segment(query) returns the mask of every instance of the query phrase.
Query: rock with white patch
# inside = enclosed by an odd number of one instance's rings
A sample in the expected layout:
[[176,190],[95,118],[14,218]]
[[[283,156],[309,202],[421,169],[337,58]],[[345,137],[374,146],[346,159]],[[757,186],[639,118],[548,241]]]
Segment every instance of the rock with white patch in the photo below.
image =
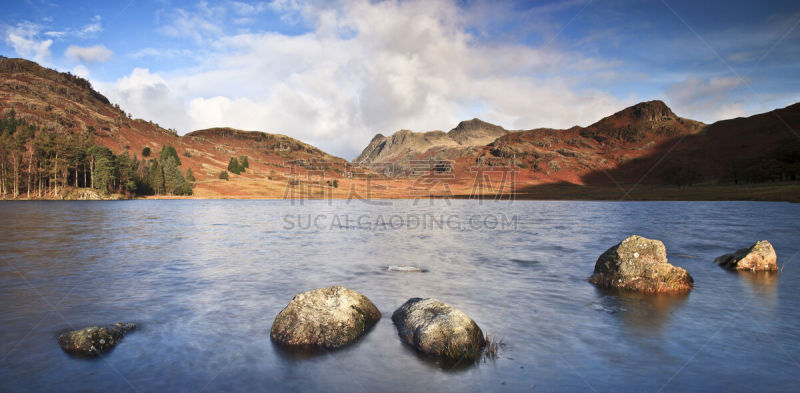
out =
[[398,330],[399,337],[406,343],[426,354],[447,359],[474,359],[479,355],[481,350],[485,345],[485,338],[480,328],[471,318],[461,311],[435,299],[427,298],[412,298],[394,312],[392,318]]
[[745,271],[777,271],[778,269],[776,252],[770,242],[766,240],[761,240],[751,246],[751,247],[738,250],[731,254],[726,254],[715,258],[714,262],[723,267],[734,270]]
[[115,324],[101,327],[95,326],[67,332],[63,333],[58,336],[58,343],[65,352],[76,355],[87,356],[97,356],[109,350],[119,343],[127,332],[136,328],[136,325],[132,323],[115,323]]
[[381,318],[381,314],[374,304],[365,296],[357,292],[340,286],[316,289],[298,294],[290,302],[276,317],[273,323],[270,334],[271,339],[280,344],[292,346],[315,346],[332,349],[344,346],[352,342],[361,336]]
[[596,262],[593,275],[588,280],[601,287],[656,293],[677,293],[689,291],[693,286],[693,280],[686,270],[668,263],[664,244],[660,241],[634,235],[625,239],[602,254]]

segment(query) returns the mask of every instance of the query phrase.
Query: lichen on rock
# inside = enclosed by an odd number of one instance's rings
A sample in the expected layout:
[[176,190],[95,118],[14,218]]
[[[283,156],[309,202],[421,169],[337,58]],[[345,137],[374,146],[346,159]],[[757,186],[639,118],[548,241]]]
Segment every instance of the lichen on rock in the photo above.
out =
[[298,294],[290,302],[275,318],[270,333],[271,339],[280,344],[295,346],[317,346],[331,349],[341,347],[350,343],[360,337],[381,318],[381,314],[374,304],[365,296],[357,292],[341,286],[335,286],[326,288],[316,289]]
[[473,359],[479,356],[481,350],[485,344],[485,338],[480,328],[471,318],[461,311],[435,299],[427,298],[411,298],[393,313],[392,319],[398,330],[398,334],[402,341],[414,347],[419,351],[429,355],[450,359]]
[[59,344],[64,351],[71,354],[85,356],[97,356],[109,350],[119,343],[127,332],[136,328],[136,325],[132,323],[115,323],[115,324],[101,327],[95,326],[67,332],[63,333],[58,336],[58,340]]
[[734,270],[743,271],[778,271],[777,258],[776,252],[770,242],[766,240],[761,240],[752,245],[751,247],[738,250],[731,254],[726,254],[715,258],[714,262],[723,267]]
[[601,287],[655,293],[679,293],[689,291],[693,286],[693,279],[686,270],[672,265],[667,261],[666,250],[663,242],[634,235],[627,238],[618,244],[610,248],[599,257],[595,265],[594,272],[589,281]]

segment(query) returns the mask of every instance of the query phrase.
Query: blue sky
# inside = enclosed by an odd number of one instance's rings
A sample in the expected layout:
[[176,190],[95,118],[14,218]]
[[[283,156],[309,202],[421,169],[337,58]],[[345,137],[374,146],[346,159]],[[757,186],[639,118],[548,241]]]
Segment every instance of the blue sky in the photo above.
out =
[[301,2],[296,0],[207,2],[201,1],[80,1],[62,2],[31,0],[0,4],[0,55],[26,58],[87,77],[96,88],[130,113],[184,133],[199,128],[226,126],[286,134],[316,145],[336,155],[352,159],[376,132],[388,134],[400,129],[425,130],[453,128],[460,120],[477,117],[514,129],[587,125],[623,107],[645,100],[664,99],[679,115],[707,122],[758,113],[800,101],[800,3],[793,1],[755,1],[600,0],[491,2],[442,0]]

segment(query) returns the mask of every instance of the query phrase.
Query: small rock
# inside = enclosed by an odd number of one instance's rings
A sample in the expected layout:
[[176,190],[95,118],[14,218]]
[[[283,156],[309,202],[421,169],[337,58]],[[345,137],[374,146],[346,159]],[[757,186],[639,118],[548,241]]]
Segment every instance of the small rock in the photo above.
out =
[[425,270],[421,268],[413,266],[392,265],[387,268],[387,271],[394,272],[424,272]]
[[693,286],[693,280],[686,270],[669,264],[667,260],[665,247],[663,242],[634,235],[625,239],[620,243],[604,252],[598,259],[595,265],[594,273],[588,280],[600,287],[656,293],[677,293],[689,291]]
[[58,336],[58,343],[65,352],[76,355],[89,356],[97,356],[111,349],[120,341],[127,332],[136,328],[136,325],[132,323],[116,323],[112,325],[102,327],[96,326],[63,333]]
[[427,354],[448,359],[474,359],[479,355],[481,350],[485,345],[485,339],[483,333],[476,323],[463,312],[435,299],[412,298],[394,312],[392,318],[398,330],[399,337],[406,343]]
[[281,344],[296,346],[309,345],[322,347],[331,349],[343,346],[353,341],[362,335],[381,318],[381,313],[369,299],[360,293],[340,286],[317,289],[298,294],[290,302],[276,317],[273,323],[270,334],[271,339]]
[[714,262],[723,267],[734,270],[761,271],[778,271],[777,258],[776,252],[770,242],[766,240],[761,240],[750,247],[738,250],[732,254],[726,254],[719,257],[715,258]]

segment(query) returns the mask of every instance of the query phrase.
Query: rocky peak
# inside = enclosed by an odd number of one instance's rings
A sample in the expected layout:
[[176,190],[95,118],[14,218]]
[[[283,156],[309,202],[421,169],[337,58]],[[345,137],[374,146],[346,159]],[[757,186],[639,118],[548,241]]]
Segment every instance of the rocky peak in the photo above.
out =
[[633,142],[640,142],[654,136],[669,137],[684,134],[691,134],[700,130],[703,124],[699,122],[679,117],[663,102],[659,100],[643,102],[624,109],[593,124],[580,132],[584,136],[593,136],[600,141],[609,138]]
[[630,110],[633,119],[654,122],[659,122],[665,120],[677,119],[677,117],[667,105],[663,101],[657,100],[644,102],[634,105],[626,110]]
[[489,143],[495,139],[509,133],[503,127],[488,123],[476,118],[461,122],[454,128],[448,132],[448,136],[458,143],[463,145],[484,144]]

